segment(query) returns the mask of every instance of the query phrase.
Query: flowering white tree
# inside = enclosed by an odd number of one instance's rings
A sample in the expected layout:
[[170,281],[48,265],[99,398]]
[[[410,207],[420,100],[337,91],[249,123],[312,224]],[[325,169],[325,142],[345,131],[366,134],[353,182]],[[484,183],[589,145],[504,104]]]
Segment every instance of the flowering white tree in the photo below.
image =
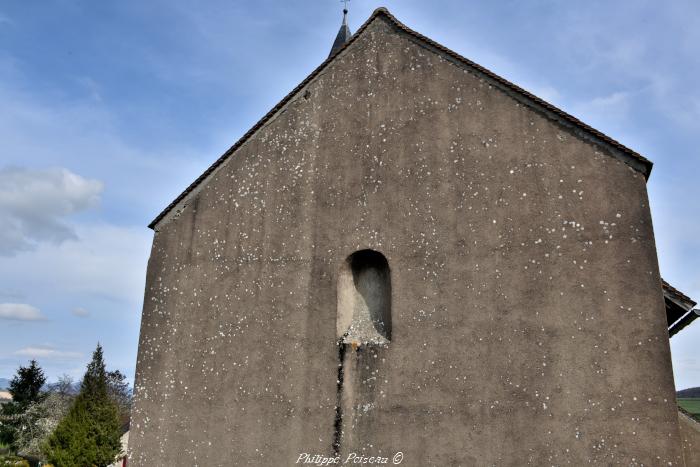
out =
[[25,412],[18,416],[18,429],[16,433],[16,442],[17,451],[23,455],[37,457],[42,457],[41,450],[44,443],[45,442],[68,411],[73,399],[72,395],[56,392],[50,392],[43,401],[30,404]]

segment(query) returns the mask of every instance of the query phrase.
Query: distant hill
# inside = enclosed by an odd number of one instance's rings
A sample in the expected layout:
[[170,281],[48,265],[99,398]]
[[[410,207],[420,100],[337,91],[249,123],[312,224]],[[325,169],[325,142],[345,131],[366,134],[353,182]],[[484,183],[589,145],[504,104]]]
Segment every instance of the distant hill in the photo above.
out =
[[696,387],[694,388],[690,388],[683,390],[677,392],[676,394],[677,398],[700,398],[700,387]]
[[3,390],[8,388],[10,384],[10,380],[5,378],[0,378],[0,390]]

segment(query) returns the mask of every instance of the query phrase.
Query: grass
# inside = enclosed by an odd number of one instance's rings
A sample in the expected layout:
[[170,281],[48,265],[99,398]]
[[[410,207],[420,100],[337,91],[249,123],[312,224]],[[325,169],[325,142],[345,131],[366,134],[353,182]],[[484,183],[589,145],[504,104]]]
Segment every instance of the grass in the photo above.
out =
[[679,406],[688,412],[693,415],[696,420],[700,421],[700,398],[679,398],[678,401]]

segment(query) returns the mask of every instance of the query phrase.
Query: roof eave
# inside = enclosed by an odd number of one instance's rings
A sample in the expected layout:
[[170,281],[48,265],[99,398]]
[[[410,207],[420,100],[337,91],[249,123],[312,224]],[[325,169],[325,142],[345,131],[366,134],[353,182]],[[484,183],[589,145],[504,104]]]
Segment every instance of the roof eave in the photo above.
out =
[[694,322],[700,315],[700,310],[695,309],[690,311],[677,321],[671,326],[669,328],[669,337],[673,336]]

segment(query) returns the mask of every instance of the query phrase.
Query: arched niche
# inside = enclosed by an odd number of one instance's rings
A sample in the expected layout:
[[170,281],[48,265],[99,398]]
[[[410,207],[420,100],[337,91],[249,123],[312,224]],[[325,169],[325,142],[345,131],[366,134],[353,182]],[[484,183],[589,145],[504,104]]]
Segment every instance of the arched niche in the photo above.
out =
[[367,249],[358,251],[349,256],[341,267],[338,277],[337,292],[337,329],[338,337],[343,343],[360,345],[365,344],[387,344],[391,339],[391,276],[388,261],[382,254],[376,251]]

